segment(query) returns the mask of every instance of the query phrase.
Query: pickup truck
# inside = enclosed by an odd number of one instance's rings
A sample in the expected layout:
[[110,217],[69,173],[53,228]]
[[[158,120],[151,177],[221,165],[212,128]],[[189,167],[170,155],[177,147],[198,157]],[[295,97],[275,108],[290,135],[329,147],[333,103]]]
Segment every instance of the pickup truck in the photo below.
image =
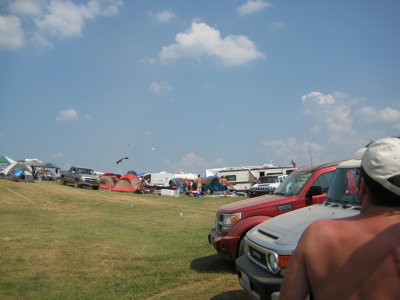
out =
[[[335,161],[326,163],[312,165],[298,169],[290,174],[280,186],[276,189],[274,193],[251,198],[225,205],[219,208],[216,213],[215,226],[208,235],[208,242],[216,248],[217,253],[228,260],[233,260],[244,253],[244,238],[247,232],[255,226],[275,216],[297,209],[317,203],[321,203],[324,199],[336,167],[341,162]],[[312,197],[319,195],[321,197]]]
[[60,183],[64,185],[68,183],[68,184],[72,184],[76,187],[90,187],[93,189],[99,189],[100,184],[100,180],[98,176],[96,176],[93,170],[88,168],[72,166],[68,171],[61,171],[60,176]]
[[250,188],[249,192],[249,196],[250,198],[260,196],[266,194],[272,194],[276,189],[288,176],[289,175],[269,175],[265,176],[262,176],[259,178],[257,183]]
[[[359,214],[361,208],[358,196],[358,182],[360,171],[360,160],[350,160],[340,164],[337,168],[333,177],[324,203],[314,205],[278,216],[264,222],[250,230],[246,235],[245,240],[245,254],[235,260],[237,273],[241,286],[247,291],[252,298],[262,300],[268,300],[279,291],[287,265],[293,253],[304,230],[313,222],[320,219],[334,219],[348,217]],[[318,247],[318,241],[316,241],[316,247]]]

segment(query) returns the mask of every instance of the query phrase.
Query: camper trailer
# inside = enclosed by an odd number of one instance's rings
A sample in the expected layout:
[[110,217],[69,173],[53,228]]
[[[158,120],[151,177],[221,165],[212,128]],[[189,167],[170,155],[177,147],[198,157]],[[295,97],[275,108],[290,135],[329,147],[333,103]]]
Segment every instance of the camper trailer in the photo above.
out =
[[162,188],[169,187],[169,183],[171,179],[177,178],[194,180],[197,178],[197,174],[189,173],[170,173],[163,171],[162,172],[156,173],[150,173],[150,177],[151,185],[158,188]]
[[225,176],[227,180],[230,189],[236,192],[243,192],[248,193],[254,181],[254,178],[258,178],[262,176],[273,175],[288,175],[297,168],[293,167],[280,167],[269,165],[262,165],[264,166],[229,168],[224,168],[219,170],[218,173],[219,176]]
[[169,183],[169,181],[175,177],[175,174],[173,173],[161,172],[157,173],[151,173],[150,176],[151,185],[155,187],[161,187],[159,188],[166,187],[167,187]]

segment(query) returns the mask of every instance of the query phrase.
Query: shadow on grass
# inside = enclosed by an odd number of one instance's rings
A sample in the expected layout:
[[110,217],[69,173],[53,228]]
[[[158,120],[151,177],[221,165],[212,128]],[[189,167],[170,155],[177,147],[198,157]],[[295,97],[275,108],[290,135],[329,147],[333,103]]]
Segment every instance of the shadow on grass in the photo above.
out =
[[234,274],[236,273],[235,269],[235,265],[234,261],[228,261],[221,257],[217,255],[210,255],[210,256],[199,258],[192,261],[190,265],[190,268],[199,272],[204,273],[230,273]]
[[232,291],[228,291],[212,297],[211,296],[210,300],[245,300],[249,299],[249,295],[243,290],[234,290]]

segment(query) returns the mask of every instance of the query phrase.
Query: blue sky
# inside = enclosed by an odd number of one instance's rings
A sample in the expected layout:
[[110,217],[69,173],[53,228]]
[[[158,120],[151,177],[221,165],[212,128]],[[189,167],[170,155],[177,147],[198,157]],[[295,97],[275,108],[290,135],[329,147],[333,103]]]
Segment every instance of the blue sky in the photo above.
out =
[[[0,155],[6,155],[14,159],[35,158],[67,168],[71,165],[83,165],[99,171],[122,173],[132,169],[138,172],[180,171],[204,174],[205,169],[232,166],[272,164],[287,167],[292,159],[300,166],[316,162],[350,158],[356,150],[372,140],[400,134],[400,2],[396,0],[314,0],[271,1],[257,0],[170,0],[123,1],[119,0],[0,0]],[[130,157],[117,166],[115,161],[126,156]]]

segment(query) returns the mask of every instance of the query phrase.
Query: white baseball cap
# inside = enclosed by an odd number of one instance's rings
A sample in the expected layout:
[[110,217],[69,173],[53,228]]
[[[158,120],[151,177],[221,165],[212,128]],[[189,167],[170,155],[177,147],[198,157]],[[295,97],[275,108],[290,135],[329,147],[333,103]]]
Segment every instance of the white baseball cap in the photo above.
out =
[[393,193],[400,196],[400,186],[399,184],[400,180],[397,181],[397,186],[393,178],[400,175],[400,138],[396,137],[391,138],[385,138],[377,141],[369,145],[362,157],[361,164],[366,173],[374,180]]

